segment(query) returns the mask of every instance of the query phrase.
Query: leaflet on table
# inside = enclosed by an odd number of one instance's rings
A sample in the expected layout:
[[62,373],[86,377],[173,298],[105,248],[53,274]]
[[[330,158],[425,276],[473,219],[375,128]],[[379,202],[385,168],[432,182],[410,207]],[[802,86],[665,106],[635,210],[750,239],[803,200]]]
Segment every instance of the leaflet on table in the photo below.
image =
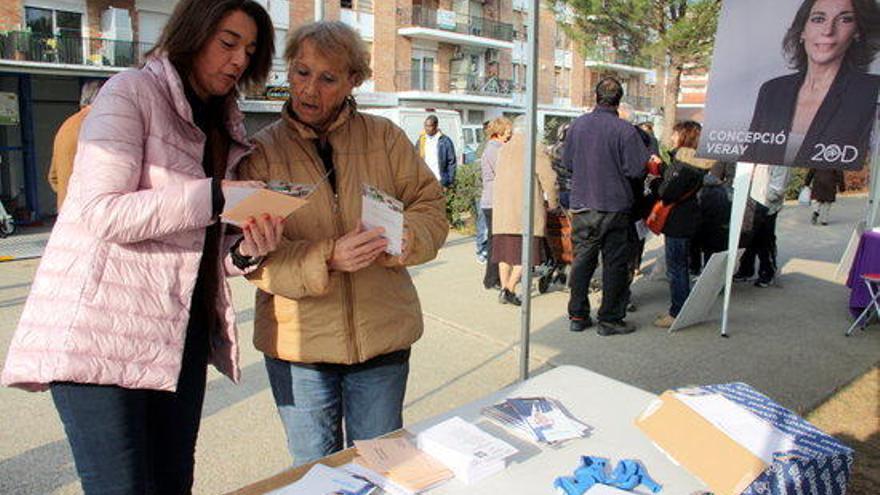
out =
[[[450,465],[448,461],[464,461],[476,464],[491,462],[504,459],[519,452],[516,448],[484,431],[476,426],[456,416],[432,427],[419,434],[417,438],[419,447],[435,457],[446,465]],[[430,453],[433,451],[443,453],[443,457]]]
[[516,398],[508,399],[503,403],[488,407],[483,410],[483,414],[509,429],[514,433],[528,440],[547,443],[554,443],[585,436],[591,431],[591,427],[573,418],[558,400],[544,397],[536,398]]
[[224,222],[239,226],[245,223],[249,217],[254,217],[264,214],[285,218],[304,205],[307,202],[303,199],[267,189],[240,187],[228,187],[223,190],[225,202],[221,218]]
[[708,394],[694,395],[680,392],[675,394],[676,398],[698,413],[717,428],[769,465],[773,463],[774,453],[779,452],[787,452],[795,449],[794,437],[784,433],[746,409],[736,404],[720,394]]
[[355,447],[359,455],[355,459],[355,464],[371,472],[377,476],[367,477],[381,486],[390,485],[398,492],[404,492],[408,494],[417,493],[427,490],[452,478],[454,474],[440,462],[417,448],[409,438],[404,437],[359,441],[355,441]]
[[403,216],[404,206],[402,202],[371,185],[362,184],[362,202],[361,221],[366,229],[372,229],[380,227],[384,229],[383,237],[389,241],[386,252],[394,256],[402,255],[402,249],[404,217]]
[[369,495],[378,492],[378,487],[364,477],[353,474],[340,469],[334,468],[321,464],[315,464],[304,477],[297,482],[269,493],[272,495]]

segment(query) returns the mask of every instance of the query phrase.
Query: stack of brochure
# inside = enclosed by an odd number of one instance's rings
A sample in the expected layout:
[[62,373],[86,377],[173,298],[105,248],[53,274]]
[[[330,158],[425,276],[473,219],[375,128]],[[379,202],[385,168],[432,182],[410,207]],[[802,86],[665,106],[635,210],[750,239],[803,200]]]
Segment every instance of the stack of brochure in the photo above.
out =
[[517,449],[458,417],[454,417],[420,433],[417,438],[419,448],[451,469],[460,480],[467,484],[471,484],[505,469],[506,458],[518,453]]
[[350,472],[368,479],[392,495],[411,495],[428,490],[452,478],[454,474],[441,463],[419,450],[407,437],[392,438],[360,441],[354,441],[358,454],[353,463],[344,468]]
[[592,428],[576,419],[557,400],[544,397],[535,398],[510,398],[499,404],[485,408],[481,413],[500,424],[518,436],[530,441],[549,444],[561,442],[571,439],[585,437]]
[[270,495],[322,495],[326,494],[347,495],[367,495],[374,494],[377,490],[376,485],[362,477],[352,474],[341,469],[334,468],[321,464],[315,464],[304,477],[297,482],[270,493]]

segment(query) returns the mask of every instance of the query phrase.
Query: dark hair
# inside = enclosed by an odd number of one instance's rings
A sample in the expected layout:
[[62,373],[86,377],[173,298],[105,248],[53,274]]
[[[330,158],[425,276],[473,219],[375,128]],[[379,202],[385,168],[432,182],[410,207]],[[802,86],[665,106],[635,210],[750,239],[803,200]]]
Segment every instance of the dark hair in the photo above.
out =
[[690,120],[686,121],[680,122],[674,126],[674,131],[678,132],[678,138],[676,143],[673,143],[676,148],[680,148],[683,147],[696,149],[698,144],[702,128],[701,124],[695,121]]
[[636,125],[639,127],[646,131],[646,132],[653,133],[654,129],[653,123],[649,121],[644,121]]
[[[880,11],[875,0],[851,0],[855,14],[857,30],[853,40],[845,55],[844,61],[852,67],[862,71],[867,71],[880,47]],[[808,61],[805,49],[800,40],[816,0],[805,0],[801,5],[783,40],[783,52],[789,63],[790,68],[800,71],[806,70]]]
[[296,29],[289,37],[287,41],[284,56],[289,66],[298,54],[301,47],[306,41],[312,41],[315,49],[329,60],[337,60],[342,59],[346,64],[346,68],[355,80],[355,87],[359,86],[373,75],[370,66],[370,54],[359,33],[342,21],[319,21],[303,25]]
[[598,105],[613,107],[618,107],[623,96],[623,89],[621,83],[614,78],[610,77],[606,77],[598,82],[595,90],[596,94],[596,101]]
[[425,119],[425,122],[430,122],[435,125],[438,125],[438,118],[436,115],[432,114]]
[[178,3],[166,24],[157,43],[146,55],[148,57],[162,53],[166,54],[171,62],[181,73],[182,78],[188,77],[195,58],[214,34],[222,20],[232,12],[240,11],[252,18],[257,27],[257,47],[240,79],[241,86],[250,87],[262,85],[268,76],[274,54],[274,29],[269,15],[261,5],[253,0],[183,0]]

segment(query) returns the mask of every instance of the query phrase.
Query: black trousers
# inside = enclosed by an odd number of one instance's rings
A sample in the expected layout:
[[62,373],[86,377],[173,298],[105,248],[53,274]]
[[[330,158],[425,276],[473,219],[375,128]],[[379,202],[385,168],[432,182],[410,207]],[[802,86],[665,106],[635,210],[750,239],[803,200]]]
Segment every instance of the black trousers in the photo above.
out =
[[192,493],[195,445],[199,428],[206,383],[206,374],[209,350],[207,331],[196,316],[189,324],[176,393],[172,392],[64,382],[51,384],[51,394],[64,426],[85,495],[117,495],[175,495]]
[[500,287],[500,280],[498,263],[493,263],[491,259],[492,245],[492,208],[484,209],[482,211],[486,221],[488,234],[487,243],[487,251],[489,254],[489,258],[487,261],[483,281],[484,288],[489,289]]
[[755,203],[755,209],[753,219],[753,228],[737,271],[737,276],[748,278],[755,274],[755,259],[758,259],[758,279],[763,282],[771,282],[775,276],[777,269],[777,247],[775,230],[778,213],[768,214],[768,208],[760,203]]
[[598,320],[612,322],[624,319],[629,298],[630,270],[635,242],[631,216],[628,212],[602,212],[590,210],[574,214],[572,222],[572,238],[574,246],[574,256],[570,277],[570,298],[567,312],[571,318],[587,318],[591,312],[588,298],[589,284],[598,264],[598,257],[601,252],[603,262],[602,303],[597,313]]

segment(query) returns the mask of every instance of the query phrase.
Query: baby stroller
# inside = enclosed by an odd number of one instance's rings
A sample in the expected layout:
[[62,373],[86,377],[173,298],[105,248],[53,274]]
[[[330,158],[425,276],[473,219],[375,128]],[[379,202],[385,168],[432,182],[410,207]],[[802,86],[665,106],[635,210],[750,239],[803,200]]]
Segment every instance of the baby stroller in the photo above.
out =
[[546,234],[544,239],[545,261],[535,268],[535,275],[538,279],[538,291],[542,294],[546,293],[553,284],[558,284],[565,286],[567,282],[567,270],[572,261],[573,252],[571,234],[571,223],[570,214],[565,210],[560,209],[559,211],[547,211]]

